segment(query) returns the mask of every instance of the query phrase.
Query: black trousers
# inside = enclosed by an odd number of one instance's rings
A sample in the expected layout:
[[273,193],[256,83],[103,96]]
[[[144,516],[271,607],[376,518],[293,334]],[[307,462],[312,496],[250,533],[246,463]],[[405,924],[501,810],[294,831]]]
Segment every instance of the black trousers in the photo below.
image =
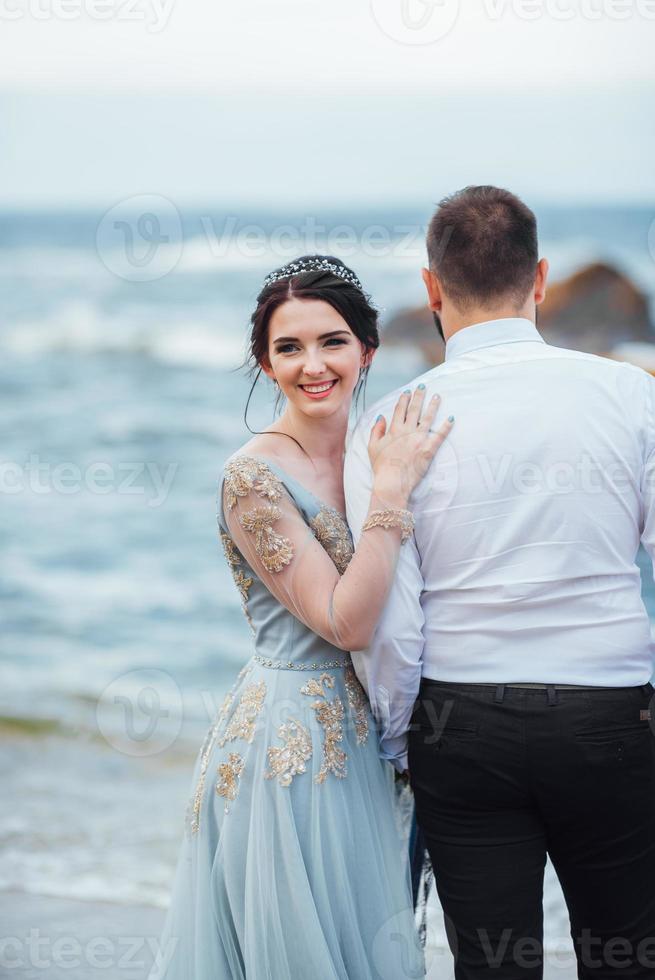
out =
[[556,871],[568,907],[579,978],[655,978],[655,689],[649,684],[634,688],[543,689],[447,683],[423,679],[412,717],[409,739],[409,767],[418,820],[431,858],[458,980],[540,978],[543,974],[543,876],[547,853]]

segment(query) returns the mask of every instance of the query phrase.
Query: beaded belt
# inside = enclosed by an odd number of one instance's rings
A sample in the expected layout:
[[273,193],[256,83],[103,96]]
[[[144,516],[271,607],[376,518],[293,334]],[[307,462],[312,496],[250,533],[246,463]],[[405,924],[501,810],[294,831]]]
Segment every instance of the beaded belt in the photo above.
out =
[[288,669],[305,671],[314,670],[321,670],[348,666],[351,662],[350,659],[334,660],[321,662],[305,663],[288,662],[267,658],[260,655],[254,655],[252,659],[263,666],[275,669]]

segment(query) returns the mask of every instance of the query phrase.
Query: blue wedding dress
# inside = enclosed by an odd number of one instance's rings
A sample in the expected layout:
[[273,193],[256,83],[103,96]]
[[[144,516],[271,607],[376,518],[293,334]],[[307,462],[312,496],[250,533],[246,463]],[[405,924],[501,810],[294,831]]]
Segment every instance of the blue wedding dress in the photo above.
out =
[[[393,767],[379,758],[377,734],[366,697],[355,675],[349,655],[311,630],[269,591],[276,573],[301,559],[300,549],[274,525],[281,508],[324,548],[341,576],[354,553],[345,518],[312,494],[271,460],[238,454],[227,462],[217,501],[218,531],[253,633],[254,654],[240,672],[207,733],[195,765],[183,839],[160,946],[161,963],[149,980],[401,980],[425,976],[424,955],[415,927],[408,853],[395,804]],[[247,557],[235,545],[226,513],[239,504],[241,525],[252,532],[253,546]],[[305,591],[317,585],[295,579]],[[296,595],[288,603],[299,611]]]

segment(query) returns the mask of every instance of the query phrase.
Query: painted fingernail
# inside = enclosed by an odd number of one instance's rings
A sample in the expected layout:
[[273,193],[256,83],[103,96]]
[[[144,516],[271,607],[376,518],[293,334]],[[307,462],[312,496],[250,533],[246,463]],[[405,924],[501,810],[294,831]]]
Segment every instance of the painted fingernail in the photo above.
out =
[[417,387],[422,390],[425,389],[425,384],[421,383],[419,383]]
[[452,423],[453,423],[455,419],[453,415],[452,415],[448,417],[448,421]]
[[383,416],[381,415],[382,414],[378,415],[376,419],[376,423],[382,420]]
[[409,389],[405,389],[403,393],[404,394],[411,394],[411,390]]

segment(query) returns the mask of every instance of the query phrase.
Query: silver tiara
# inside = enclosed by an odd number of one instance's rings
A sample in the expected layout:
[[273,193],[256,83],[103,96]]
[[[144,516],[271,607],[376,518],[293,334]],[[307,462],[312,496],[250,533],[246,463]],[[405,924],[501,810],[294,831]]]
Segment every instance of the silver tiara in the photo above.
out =
[[349,270],[332,262],[326,258],[317,259],[312,258],[303,260],[297,260],[286,265],[280,269],[270,274],[264,279],[262,288],[265,288],[278,281],[304,272],[315,271],[329,272],[354,286],[363,292],[363,287],[356,275]]

